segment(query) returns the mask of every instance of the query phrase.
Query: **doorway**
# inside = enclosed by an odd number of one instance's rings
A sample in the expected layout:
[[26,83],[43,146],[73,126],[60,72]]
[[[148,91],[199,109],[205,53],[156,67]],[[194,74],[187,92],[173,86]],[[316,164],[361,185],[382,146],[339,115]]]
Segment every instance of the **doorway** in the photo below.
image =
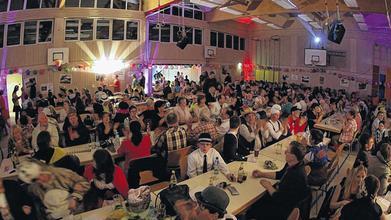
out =
[[[19,90],[17,94],[19,96],[21,96],[22,93],[20,89],[23,85],[23,83],[22,74],[9,74],[11,75],[7,75],[6,81],[7,89],[7,96],[8,104],[9,108],[8,108],[10,113],[11,123],[15,121],[12,119],[16,116],[15,115],[13,111],[13,107],[14,107],[12,100],[12,93],[14,89],[14,88],[17,84],[19,86]],[[21,102],[21,99],[19,99],[19,102]]]

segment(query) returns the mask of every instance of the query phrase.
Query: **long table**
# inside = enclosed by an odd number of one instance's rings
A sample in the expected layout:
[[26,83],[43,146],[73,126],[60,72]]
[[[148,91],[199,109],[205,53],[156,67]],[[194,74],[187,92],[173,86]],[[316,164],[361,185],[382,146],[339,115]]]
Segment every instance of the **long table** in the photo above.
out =
[[322,130],[331,132],[339,134],[342,131],[344,119],[344,115],[341,113],[336,113],[327,118],[322,120],[321,122],[314,125],[314,127]]
[[[239,194],[238,196],[232,196],[227,189],[226,191],[230,199],[230,202],[227,208],[227,212],[236,215],[240,214],[246,210],[267,192],[265,188],[260,185],[259,180],[251,176],[253,170],[257,169],[263,172],[274,172],[279,171],[285,166],[285,156],[284,152],[287,148],[290,142],[296,140],[296,136],[290,136],[260,151],[258,158],[253,163],[251,159],[244,163],[244,169],[247,174],[247,180],[243,183],[239,183],[235,182],[230,184],[238,190]],[[214,171],[210,171],[179,183],[180,184],[185,184],[189,186],[191,195],[198,191],[201,191],[209,185],[210,179]],[[113,209],[111,206],[109,206],[79,214],[83,219],[90,220],[103,220],[108,217]],[[236,175],[241,162],[235,161],[228,164],[229,170]],[[266,170],[263,166],[266,160],[274,161],[278,169],[276,170]],[[214,181],[215,185],[221,182],[229,182],[227,178],[223,174],[219,173]],[[326,137],[323,141],[327,144],[331,141]],[[274,184],[278,182],[275,180],[270,180]],[[249,158],[254,158],[251,154]],[[159,192],[158,190],[155,194]]]

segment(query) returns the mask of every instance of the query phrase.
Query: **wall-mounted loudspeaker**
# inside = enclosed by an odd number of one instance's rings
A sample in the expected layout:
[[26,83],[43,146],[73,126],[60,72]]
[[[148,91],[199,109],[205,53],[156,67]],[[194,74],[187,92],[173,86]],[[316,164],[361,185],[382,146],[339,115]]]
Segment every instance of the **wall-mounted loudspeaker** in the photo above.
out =
[[346,30],[341,21],[336,20],[329,26],[328,39],[329,40],[335,43],[339,44],[341,43],[344,36]]

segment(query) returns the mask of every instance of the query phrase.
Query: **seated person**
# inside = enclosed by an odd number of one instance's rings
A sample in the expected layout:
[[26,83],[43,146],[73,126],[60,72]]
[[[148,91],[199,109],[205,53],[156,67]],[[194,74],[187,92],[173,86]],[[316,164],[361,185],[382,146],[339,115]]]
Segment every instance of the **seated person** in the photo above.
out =
[[24,115],[21,115],[20,118],[20,126],[22,129],[23,137],[27,138],[28,141],[31,141],[32,137],[32,133],[34,129],[34,127],[32,123],[32,119],[28,116]]
[[346,119],[342,128],[342,131],[339,137],[337,134],[336,136],[333,136],[332,141],[335,148],[336,149],[342,145],[340,144],[347,144],[351,143],[357,130],[357,124],[355,118],[355,112],[352,110],[347,113],[346,114]]
[[97,132],[99,140],[100,141],[105,141],[109,139],[114,137],[114,129],[110,119],[110,114],[106,112],[104,112],[102,117],[102,121],[97,127]]
[[232,180],[233,176],[230,172],[225,162],[222,158],[218,151],[212,148],[212,139],[210,134],[206,133],[201,133],[198,139],[197,145],[198,149],[192,152],[188,157],[188,161],[187,174],[189,178],[205,173],[213,169],[213,164],[216,159],[219,161],[218,168],[228,179]]
[[9,219],[13,219],[17,220],[21,219],[32,220],[38,220],[37,214],[34,208],[34,201],[31,195],[27,193],[25,189],[17,181],[11,180],[6,180],[0,179],[0,193],[2,197],[0,204],[0,219],[8,220]]
[[324,114],[324,113],[321,107],[318,103],[313,103],[310,108],[307,112],[308,123],[309,129],[313,129],[315,124],[319,123],[323,120]]
[[254,205],[247,213],[247,217],[259,219],[271,219],[275,220],[286,219],[293,209],[302,201],[310,195],[310,190],[307,181],[307,176],[304,167],[305,167],[304,160],[305,151],[303,146],[294,140],[289,146],[285,152],[285,157],[287,164],[287,168],[277,172],[262,172],[258,170],[253,171],[253,177],[260,178],[279,179],[278,188],[274,188],[270,181],[263,179],[260,182],[263,187],[267,190],[268,194],[261,198],[261,200]]
[[199,124],[194,128],[192,128],[192,124],[188,124],[187,129],[187,133],[189,134],[189,138],[188,138],[190,143],[196,143],[199,135],[202,133],[208,133],[211,135],[213,143],[217,142],[218,135],[217,131],[216,126],[209,117],[208,115],[203,112],[201,112],[199,116]]
[[220,115],[220,119],[219,124],[216,129],[217,129],[218,135],[220,137],[224,136],[229,130],[230,128],[230,119],[233,115],[233,111],[226,107],[225,108],[221,108]]
[[125,138],[122,142],[120,148],[116,151],[121,155],[125,154],[125,163],[124,167],[129,167],[129,162],[132,160],[144,157],[151,156],[151,137],[148,133],[143,135],[141,131],[141,124],[137,121],[132,121],[129,125],[124,127],[123,132],[125,134]]
[[21,161],[21,162],[17,169],[18,178],[23,182],[28,184],[28,191],[41,200],[39,201],[44,201],[44,197],[46,193],[50,190],[55,189],[59,189],[64,190],[70,193],[70,196],[68,202],[68,206],[70,210],[80,210],[80,206],[85,194],[89,189],[90,185],[85,178],[67,169],[50,166],[43,163],[37,160],[31,159],[33,160],[28,159]]
[[160,152],[164,152],[176,150],[187,147],[187,137],[186,130],[178,125],[178,121],[177,116],[175,113],[169,113],[166,118],[166,124],[168,125],[168,129],[162,132],[156,139],[156,144],[152,150],[153,152],[155,151]]
[[375,139],[375,146],[377,146],[381,144],[388,139],[385,138],[388,137],[388,129],[385,128],[385,122],[383,121],[379,121],[379,123],[378,127],[375,131],[374,135]]
[[138,115],[138,110],[136,106],[135,105],[131,105],[128,110],[129,112],[129,117],[125,119],[124,123],[124,127],[129,126],[130,123],[134,121],[138,121],[140,123],[142,130],[145,130],[145,125],[143,121]]
[[359,199],[353,201],[342,208],[341,213],[340,220],[348,220],[352,219],[357,220],[385,220],[386,218],[380,206],[376,201],[376,196],[378,195],[378,191],[380,186],[380,183],[377,177],[371,175],[365,178],[364,183],[366,190],[367,194],[363,197]]
[[376,176],[380,182],[380,187],[378,191],[378,195],[384,195],[387,191],[388,186],[390,182],[391,169],[389,165],[389,164],[391,160],[391,145],[387,143],[383,143],[380,147],[379,151],[376,154],[376,156],[368,158],[368,174]]
[[245,120],[244,121],[240,126],[239,128],[238,143],[239,141],[238,153],[245,156],[249,154],[249,152],[253,150],[255,146],[259,146],[260,144],[259,133],[259,129],[257,125],[257,123],[256,112],[255,112],[250,109],[249,110],[244,112],[243,116]]
[[223,156],[224,160],[228,163],[237,160],[242,161],[245,155],[240,155],[238,152],[238,132],[240,124],[240,118],[237,116],[232,116],[230,119],[229,123],[230,127],[229,132],[224,135],[223,152]]
[[154,102],[154,109],[152,110],[148,110],[148,109],[141,113],[141,117],[147,127],[149,124],[151,131],[153,131],[157,128],[163,126],[164,122],[165,122],[164,119],[166,115],[164,108],[165,108],[165,101],[159,101],[161,100]]
[[374,138],[368,134],[366,133],[365,133],[360,136],[359,143],[360,148],[358,153],[357,156],[356,160],[354,164],[354,168],[360,165],[362,165],[368,168],[368,158],[371,157],[372,153],[372,149],[374,144]]
[[228,214],[226,210],[229,204],[230,200],[226,192],[222,189],[215,186],[209,186],[200,192],[195,192],[195,196],[199,205],[202,208],[206,210],[210,213],[212,219],[227,219],[236,220],[236,217],[230,214]]
[[312,129],[310,132],[311,137],[310,140],[310,147],[307,153],[304,158],[305,163],[311,167],[311,171],[308,177],[308,184],[315,186],[319,186],[323,184],[327,181],[327,167],[329,163],[328,159],[327,154],[328,147],[323,144],[323,132],[317,129]]
[[348,171],[347,179],[345,177],[341,184],[337,184],[331,199],[330,204],[330,210],[334,213],[332,219],[339,217],[340,211],[345,205],[362,196],[364,184],[364,180],[367,175],[367,170],[362,164],[355,169]]
[[38,135],[37,140],[38,150],[34,155],[33,157],[38,160],[45,162],[47,164],[53,164],[62,158],[66,155],[65,151],[61,148],[57,147],[52,147],[51,138],[51,136],[49,132],[45,131],[41,131]]
[[179,123],[181,125],[188,124],[192,122],[193,120],[193,118],[190,112],[190,110],[187,104],[187,99],[184,97],[179,97],[177,106],[174,107],[173,110],[174,113],[177,114]]
[[121,101],[118,106],[118,108],[116,112],[113,120],[114,124],[114,130],[118,130],[121,134],[119,135],[123,136],[122,133],[122,129],[118,129],[118,128],[123,126],[125,119],[129,117],[129,104],[123,101]]
[[53,125],[49,123],[49,119],[48,118],[44,112],[40,112],[38,116],[38,124],[33,131],[32,136],[32,145],[34,149],[37,149],[37,138],[38,134],[42,131],[47,131],[49,132],[51,136],[52,144],[55,146],[59,146],[59,136],[57,128]]
[[289,129],[292,134],[297,134],[301,132],[305,132],[305,130],[307,126],[307,122],[306,117],[301,117],[301,105],[298,103],[291,108],[291,114],[288,118],[288,124]]
[[74,146],[89,143],[90,141],[90,133],[89,131],[84,125],[77,113],[73,111],[71,111],[68,115],[69,124],[66,126],[65,122],[64,125],[64,134],[65,138],[66,146]]
[[285,124],[284,126],[279,119],[280,117],[280,107],[277,105],[276,105],[272,107],[271,111],[271,115],[270,119],[267,124],[268,129],[269,133],[269,137],[267,141],[269,146],[270,145],[273,144],[279,141],[280,140],[287,134],[288,128]]
[[99,149],[94,152],[93,157],[93,163],[86,166],[84,173],[84,177],[90,182],[91,186],[89,196],[96,196],[98,201],[98,207],[102,205],[103,200],[113,200],[113,195],[119,194],[126,199],[128,194],[129,189],[125,174],[119,166],[115,165],[113,161],[109,152],[103,149]]
[[9,158],[15,155],[19,156],[20,155],[24,155],[33,153],[33,149],[31,148],[27,138],[23,136],[23,132],[21,128],[17,125],[13,125],[11,129],[11,135],[9,139],[8,140],[8,154],[7,158]]

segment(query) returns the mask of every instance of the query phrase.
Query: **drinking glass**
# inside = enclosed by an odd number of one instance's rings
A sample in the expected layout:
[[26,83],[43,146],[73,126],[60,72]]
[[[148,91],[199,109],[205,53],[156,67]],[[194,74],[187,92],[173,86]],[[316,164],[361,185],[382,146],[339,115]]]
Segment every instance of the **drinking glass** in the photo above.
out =
[[115,194],[114,196],[113,194],[114,209],[117,209],[122,208],[122,199],[121,195],[117,194]]

